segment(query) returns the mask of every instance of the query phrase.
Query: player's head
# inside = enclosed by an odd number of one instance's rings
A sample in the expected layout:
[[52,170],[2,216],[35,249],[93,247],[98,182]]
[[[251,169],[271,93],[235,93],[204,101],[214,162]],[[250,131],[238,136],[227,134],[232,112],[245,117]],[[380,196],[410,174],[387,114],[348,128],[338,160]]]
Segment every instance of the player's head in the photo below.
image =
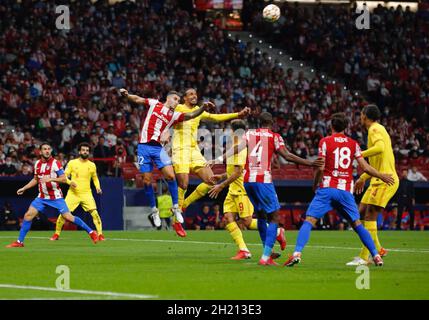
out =
[[336,113],[331,116],[331,125],[333,133],[340,133],[344,131],[347,128],[348,124],[348,120],[345,114],[341,112],[337,113]]
[[41,153],[42,158],[44,158],[46,160],[50,158],[52,154],[52,149],[49,143],[45,142],[44,142],[40,144],[39,149]]
[[271,114],[271,113],[266,112],[262,112],[259,117],[260,119],[260,127],[267,128],[265,127],[271,128],[273,123],[273,118]]
[[173,109],[177,106],[180,101],[180,96],[179,92],[175,91],[169,91],[167,95],[166,102],[166,104],[165,104],[168,108]]
[[370,105],[365,106],[361,112],[361,117],[360,115],[361,123],[362,125],[367,127],[374,122],[379,120],[381,116],[381,112],[377,106],[373,104],[368,104]]
[[89,143],[85,142],[83,142],[78,145],[78,151],[80,158],[85,159],[87,159],[89,157],[90,151],[90,147]]
[[245,134],[246,127],[246,123],[242,120],[240,119],[236,119],[232,121],[231,122],[231,127],[233,131],[234,143],[235,144],[239,142],[241,137]]
[[188,88],[185,92],[184,99],[185,104],[192,105],[190,106],[194,106],[197,104],[198,100],[197,92],[196,89],[192,88]]

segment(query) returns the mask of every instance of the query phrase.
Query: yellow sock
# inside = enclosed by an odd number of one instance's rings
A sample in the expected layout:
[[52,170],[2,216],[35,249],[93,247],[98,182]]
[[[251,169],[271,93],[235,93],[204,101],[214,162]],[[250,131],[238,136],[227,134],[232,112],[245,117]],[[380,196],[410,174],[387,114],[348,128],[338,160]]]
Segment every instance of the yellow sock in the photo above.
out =
[[56,229],[55,234],[60,235],[64,224],[65,224],[65,220],[62,215],[59,215],[56,222]]
[[[376,246],[377,251],[379,251],[381,247],[381,245],[378,238],[377,229],[377,221],[364,221],[364,225],[370,234]],[[360,258],[365,259],[363,260],[368,260],[370,254],[368,249],[364,246],[363,246],[362,250],[361,248]]]
[[186,189],[181,189],[183,188],[178,187],[178,204],[181,209],[183,206],[184,201],[185,197]]
[[236,222],[232,222],[228,224],[227,223],[226,228],[230,234],[234,241],[236,243],[240,250],[244,250],[248,251],[246,244],[245,244],[241,230],[237,224]]
[[94,224],[96,228],[97,232],[99,235],[102,234],[102,222],[100,217],[97,211],[98,210],[94,210],[90,212],[90,213],[93,219]]
[[252,221],[249,227],[249,230],[257,230],[258,228],[257,223],[257,219],[252,219]]
[[195,190],[186,198],[183,204],[183,207],[186,208],[191,204],[196,201],[205,196],[209,191],[211,187],[211,185],[207,184],[203,182],[204,183],[199,184]]

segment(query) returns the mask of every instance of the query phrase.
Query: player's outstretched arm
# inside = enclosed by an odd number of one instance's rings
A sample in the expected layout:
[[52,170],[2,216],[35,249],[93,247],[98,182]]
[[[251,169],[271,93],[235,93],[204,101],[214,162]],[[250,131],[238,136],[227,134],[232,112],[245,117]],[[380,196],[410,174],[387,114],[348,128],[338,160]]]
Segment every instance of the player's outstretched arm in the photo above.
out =
[[210,198],[215,199],[216,199],[222,190],[228,186],[242,175],[243,170],[242,166],[235,166],[234,168],[234,172],[224,181],[223,182],[212,187],[208,193]]
[[[366,173],[371,176],[378,178],[384,182],[389,185],[393,185],[395,182],[395,180],[391,174],[384,174],[377,171],[376,169],[369,165],[363,157],[361,157],[357,159],[358,163],[360,166],[364,171]],[[361,193],[363,191],[363,187],[359,181],[360,180],[360,178],[356,184],[355,190],[357,194]],[[364,180],[363,183],[364,185]]]
[[37,186],[38,182],[38,179],[35,175],[32,180],[29,182],[23,187],[17,190],[17,194],[20,195],[22,195],[25,191],[34,187]]
[[129,93],[126,89],[122,88],[119,91],[120,94],[124,97],[125,97],[130,101],[137,104],[145,104],[146,99],[136,95],[129,94]]
[[184,121],[186,121],[195,118],[199,116],[204,112],[209,109],[211,109],[215,107],[215,105],[211,102],[204,102],[203,106],[192,112],[186,113],[185,113],[184,117]]
[[293,154],[288,151],[287,150],[287,149],[283,147],[276,152],[285,159],[285,160],[299,164],[307,166],[316,167],[320,167],[324,165],[324,160],[323,158],[319,158],[313,161],[307,160]]
[[202,120],[207,120],[215,122],[222,122],[231,120],[239,118],[244,118],[248,116],[251,112],[251,109],[248,107],[243,108],[240,112],[234,113],[219,114],[205,113]]

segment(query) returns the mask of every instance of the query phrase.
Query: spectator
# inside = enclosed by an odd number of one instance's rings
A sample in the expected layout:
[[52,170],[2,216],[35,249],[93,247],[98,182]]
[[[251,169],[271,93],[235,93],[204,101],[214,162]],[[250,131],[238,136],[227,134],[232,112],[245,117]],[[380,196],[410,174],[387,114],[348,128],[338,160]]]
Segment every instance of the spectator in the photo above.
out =
[[0,175],[3,176],[12,176],[16,175],[17,171],[18,171],[16,167],[12,162],[12,158],[10,157],[6,157],[4,164],[0,165]]
[[407,175],[408,180],[415,182],[418,181],[427,181],[427,179],[422,173],[418,171],[416,166],[412,166],[412,168],[408,170],[408,177]]
[[406,208],[410,217],[410,221],[409,226],[410,226],[410,230],[414,230],[414,214],[415,196],[414,185],[412,181],[408,178],[409,174],[405,168],[402,173],[398,190],[395,197],[397,202],[398,207],[396,221],[396,230],[401,230],[402,215]]
[[[98,140],[98,144],[97,145],[94,149],[93,154],[94,158],[102,159],[104,158],[108,158],[112,156],[110,150],[105,144],[105,140],[104,136],[100,136]],[[97,167],[99,175],[102,176],[106,175],[108,171],[108,163],[104,161],[100,160],[99,161],[95,160],[95,163]]]
[[194,226],[196,230],[214,230],[215,228],[215,217],[210,211],[210,206],[206,204],[202,207],[202,211],[196,215],[195,219]]
[[19,230],[19,224],[18,220],[15,216],[11,205],[9,202],[6,202],[0,210],[0,230],[4,230],[13,231]]
[[219,204],[214,204],[212,208],[213,208],[213,214],[215,218],[215,229],[224,229],[225,227],[225,223],[224,219],[223,214],[221,211],[220,206]]

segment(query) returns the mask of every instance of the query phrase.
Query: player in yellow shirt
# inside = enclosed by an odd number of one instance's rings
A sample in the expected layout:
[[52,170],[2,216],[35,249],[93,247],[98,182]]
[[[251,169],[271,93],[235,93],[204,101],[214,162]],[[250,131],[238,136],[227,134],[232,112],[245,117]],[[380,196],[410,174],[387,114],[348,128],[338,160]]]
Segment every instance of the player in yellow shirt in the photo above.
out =
[[[67,182],[70,186],[65,201],[71,212],[73,212],[80,204],[84,210],[91,215],[98,234],[98,241],[102,241],[106,239],[102,233],[102,224],[101,219],[98,213],[95,201],[93,197],[90,184],[92,179],[98,194],[102,193],[96,170],[96,165],[88,159],[90,151],[90,145],[85,142],[78,145],[79,158],[71,160],[67,165],[65,172],[67,178]],[[58,240],[65,221],[60,215],[57,220],[55,233],[50,240]]]
[[[204,111],[200,116],[188,121],[177,124],[173,127],[172,152],[172,157],[174,168],[178,182],[178,187],[179,205],[183,210],[191,204],[206,195],[213,184],[211,180],[213,173],[210,167],[206,166],[206,160],[199,149],[197,140],[198,136],[198,129],[200,122],[204,120],[220,122],[245,117],[250,113],[250,108],[245,108],[238,113],[222,114],[212,114]],[[185,113],[191,112],[198,108],[198,98],[196,90],[191,88],[185,91],[184,104],[179,104],[174,111]],[[191,171],[204,181],[185,199],[185,195],[189,182],[189,174]],[[182,237],[187,236],[181,224],[176,221],[173,226],[177,234]]]
[[[389,201],[395,194],[399,186],[399,179],[396,172],[394,156],[390,137],[384,126],[378,123],[381,113],[376,105],[368,105],[361,111],[361,123],[368,131],[368,149],[362,152],[363,157],[368,158],[370,165],[380,172],[386,174],[391,174],[395,181],[393,185],[389,186],[378,178],[370,177],[367,173],[362,174],[356,183],[354,191],[358,194],[362,193],[366,180],[371,179],[369,188],[366,191],[361,201],[359,208],[361,216],[364,216],[364,225],[371,235],[381,256],[387,255],[387,250],[382,247],[379,241],[377,231],[377,218],[379,214],[386,206]],[[346,264],[352,266],[368,264],[369,258],[369,251],[364,247],[361,251],[360,256]]]

